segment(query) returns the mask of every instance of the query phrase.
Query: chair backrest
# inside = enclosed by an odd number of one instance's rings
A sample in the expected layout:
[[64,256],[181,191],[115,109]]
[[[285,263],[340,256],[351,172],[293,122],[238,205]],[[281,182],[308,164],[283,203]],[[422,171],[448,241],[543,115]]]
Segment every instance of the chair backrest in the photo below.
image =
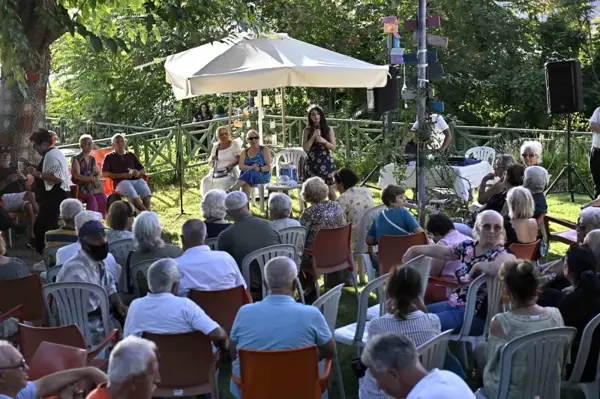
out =
[[28,364],[32,364],[33,358],[41,343],[46,342],[84,349],[86,349],[86,345],[85,340],[81,332],[77,326],[73,324],[59,327],[34,327],[19,323],[18,327],[19,339],[19,350]]
[[465,154],[465,158],[474,158],[483,161],[487,162],[494,167],[494,161],[496,156],[496,152],[493,148],[485,146],[481,146],[479,147],[474,147],[467,150]]
[[402,264],[402,259],[410,247],[417,245],[425,245],[429,243],[426,235],[423,231],[418,233],[407,235],[381,235],[378,242],[378,260],[380,273],[386,273],[394,266]]
[[319,229],[314,239],[312,250],[312,260],[313,266],[318,275],[326,274],[349,268],[354,269],[354,263],[352,253],[350,247],[351,224],[347,224],[336,228],[323,228]]
[[472,281],[468,289],[467,298],[465,306],[465,310],[462,327],[459,334],[462,336],[469,336],[474,315],[477,297],[477,292],[482,285],[485,284],[487,291],[487,315],[482,336],[487,337],[491,320],[496,314],[502,311],[501,306],[503,289],[502,291],[503,283],[499,278],[483,274]]
[[83,333],[87,345],[91,346],[93,342],[92,334],[90,330],[88,321],[89,303],[90,294],[99,299],[99,307],[101,311],[102,323],[104,331],[101,336],[107,336],[111,329],[109,318],[109,305],[108,296],[105,290],[102,286],[96,284],[80,282],[63,282],[59,283],[49,284],[43,287],[43,293],[48,314],[52,314],[50,306],[50,298],[56,306],[58,313],[58,322],[53,319],[53,325],[63,326],[73,324],[77,325]]
[[388,277],[388,274],[384,274],[367,284],[360,293],[358,301],[357,320],[354,340],[354,344],[358,346],[362,346],[362,340],[367,320],[367,314],[369,306],[369,302],[370,296],[375,290],[384,291],[384,287]]
[[212,238],[206,239],[205,244],[205,245],[209,246],[211,250],[215,251],[218,250],[218,237],[214,237],[216,238]]
[[[92,150],[91,154],[95,159],[98,166],[99,170],[102,170],[103,163],[105,156],[109,153],[113,151],[113,147],[109,147],[105,148]],[[114,191],[114,187],[112,179],[108,178],[104,178],[104,186],[103,184],[105,194],[108,195],[112,194]],[[108,206],[107,209],[108,211]]]
[[142,337],[154,342],[157,346],[160,360],[159,369],[161,380],[153,396],[158,397],[195,396],[210,393],[212,398],[218,398],[215,383],[215,365],[218,358],[218,352],[213,355],[211,342],[208,337],[200,332],[194,332],[182,334],[156,334],[144,332]]
[[524,391],[520,393],[522,398],[532,398],[537,397],[547,399],[560,399],[561,372],[563,368],[563,363],[558,364],[562,355],[562,363],[565,360],[571,343],[577,331],[574,327],[558,327],[539,331],[521,336],[510,341],[502,348],[500,355],[501,372],[497,398],[507,398],[509,392],[511,372],[512,371],[511,362],[517,353],[526,364],[524,370],[527,375],[521,380],[527,382]]
[[332,332],[334,331],[337,319],[339,307],[340,298],[342,294],[342,290],[345,284],[340,284],[326,292],[323,296],[321,296],[314,302],[313,302],[312,306],[316,307],[322,312],[329,327]]
[[210,318],[216,322],[229,334],[235,318],[240,308],[244,305],[250,302],[245,289],[242,285],[228,290],[206,291],[193,289],[188,292],[188,297],[198,305]]
[[425,293],[426,292],[430,274],[431,266],[432,259],[428,257],[421,255],[404,264],[412,267],[419,272],[421,278],[422,286],[421,294],[420,296],[423,301]]
[[147,274],[148,270],[152,264],[160,259],[155,258],[147,260],[137,263],[131,267],[131,279],[134,289],[134,293],[136,297],[141,297],[147,294],[149,289],[147,279]]
[[114,257],[117,263],[122,266],[122,272],[119,280],[117,283],[117,287],[120,292],[128,292],[128,285],[129,277],[128,273],[127,262],[129,255],[133,250],[133,239],[129,238],[120,240],[114,242],[109,245],[109,251]]
[[[568,381],[573,384],[581,382],[581,379],[590,354],[590,350],[593,338],[600,323],[600,314],[598,314],[587,324],[583,331],[580,342],[575,363],[573,367],[571,375]],[[595,379],[596,381],[600,380],[600,357],[596,352],[595,356],[598,356],[598,361],[596,369],[596,375]]]
[[62,268],[63,265],[57,265],[48,269],[46,273],[46,281],[49,283],[54,283],[56,282],[56,278],[58,274]]
[[300,176],[300,165],[301,159],[307,156],[305,152],[299,149],[285,149],[275,154],[274,158],[275,162],[274,163],[276,167],[276,173],[279,178],[280,171],[280,164],[284,163],[294,165],[298,170]]
[[0,309],[8,310],[19,305],[23,305],[23,309],[21,315],[23,320],[32,321],[42,319],[45,315],[44,300],[42,294],[42,283],[38,274],[32,274],[25,277],[13,279],[0,280]]
[[57,252],[58,250],[67,245],[52,245],[54,246],[46,247],[44,248],[42,254],[44,262],[46,269],[48,269],[56,265],[56,258]]
[[284,398],[297,398],[316,399],[321,397],[321,392],[319,380],[318,359],[318,353],[316,345],[296,349],[263,351],[259,350],[238,349],[240,368],[241,389],[245,398],[277,399]]
[[39,346],[31,362],[28,362],[30,369],[28,373],[30,381],[34,381],[51,374],[62,371],[84,367],[87,363],[87,351],[84,349],[48,342],[42,342]]
[[[242,262],[242,273],[248,287],[251,287],[250,272],[250,266],[254,260],[257,262],[260,268],[261,278],[264,282],[264,269],[267,262],[273,258],[281,256],[289,257],[290,259],[295,260],[295,248],[293,245],[285,244],[280,244],[278,245],[270,246],[252,252],[245,257]],[[263,282],[262,293],[263,299],[267,294],[267,288]]]
[[522,244],[512,243],[509,247],[514,253],[515,257],[519,259],[525,259],[534,261],[540,244],[540,240],[536,240],[535,242],[527,244]]
[[303,253],[306,239],[307,231],[306,227],[302,226],[295,226],[293,227],[289,227],[279,230],[280,237],[281,235],[282,244],[286,244],[293,245],[296,250],[296,258],[297,263],[298,263]]
[[442,369],[446,355],[449,341],[452,330],[447,330],[419,346],[417,349],[421,363],[426,370],[431,370],[437,368]]
[[368,250],[366,242],[367,235],[370,228],[374,220],[379,213],[386,209],[386,205],[378,205],[366,211],[361,218],[358,227],[357,239],[354,251],[355,255],[367,253]]

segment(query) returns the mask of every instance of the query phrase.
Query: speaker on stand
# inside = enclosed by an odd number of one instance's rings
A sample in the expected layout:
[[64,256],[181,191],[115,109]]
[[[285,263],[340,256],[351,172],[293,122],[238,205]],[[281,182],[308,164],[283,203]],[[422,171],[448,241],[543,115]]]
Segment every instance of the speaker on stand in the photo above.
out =
[[573,174],[591,198],[594,198],[592,194],[579,173],[574,167],[572,163],[571,152],[572,128],[572,114],[576,112],[580,112],[584,110],[581,68],[579,60],[575,59],[570,60],[547,62],[545,66],[548,112],[551,114],[566,114],[567,118],[566,151],[567,158],[563,168],[553,182],[552,182],[545,193],[548,194],[565,174],[567,178],[567,192],[569,192],[571,197],[571,202],[574,202]]

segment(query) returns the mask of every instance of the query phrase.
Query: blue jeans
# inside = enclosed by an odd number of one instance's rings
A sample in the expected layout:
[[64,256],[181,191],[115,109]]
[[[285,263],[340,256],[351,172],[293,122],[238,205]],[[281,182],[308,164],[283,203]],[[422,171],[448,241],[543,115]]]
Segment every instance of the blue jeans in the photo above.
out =
[[[442,332],[451,329],[456,333],[462,326],[464,317],[465,309],[463,306],[458,308],[450,305],[447,301],[444,301],[428,305],[427,308],[429,312],[437,315],[440,319]],[[483,334],[485,324],[485,320],[475,315],[472,322],[470,334],[473,335],[479,335]]]

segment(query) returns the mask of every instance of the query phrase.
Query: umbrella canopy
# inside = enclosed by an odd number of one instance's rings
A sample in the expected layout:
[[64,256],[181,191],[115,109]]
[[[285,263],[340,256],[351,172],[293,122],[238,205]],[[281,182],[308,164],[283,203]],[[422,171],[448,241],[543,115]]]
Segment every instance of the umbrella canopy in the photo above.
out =
[[210,43],[167,57],[165,64],[167,80],[172,86],[175,96],[179,100],[206,94],[226,93],[283,87],[363,88],[383,87],[387,84],[388,66],[375,65],[294,39],[285,34],[274,34],[270,35],[242,35],[226,41]]

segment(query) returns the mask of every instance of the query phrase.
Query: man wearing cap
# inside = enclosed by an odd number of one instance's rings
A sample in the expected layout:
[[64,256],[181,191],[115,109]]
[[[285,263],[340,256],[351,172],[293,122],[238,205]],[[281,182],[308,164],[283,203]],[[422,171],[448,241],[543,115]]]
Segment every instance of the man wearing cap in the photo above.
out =
[[[228,194],[225,201],[225,205],[228,213],[234,221],[234,224],[222,232],[218,238],[218,247],[220,251],[224,251],[228,253],[233,257],[240,268],[245,257],[252,252],[269,246],[282,244],[281,237],[270,221],[257,217],[253,217],[249,209],[248,202],[248,198],[244,192],[240,191],[235,191]],[[258,264],[252,264],[250,270],[250,288],[253,298],[261,299],[262,294],[262,280]]]
[[[81,249],[65,263],[57,276],[56,283],[67,282],[81,282],[97,284],[103,287],[107,294],[111,306],[123,319],[126,315],[127,309],[116,290],[115,279],[107,270],[104,261],[108,254],[108,243],[105,232],[105,228],[98,219],[90,219],[86,213],[91,211],[85,211],[76,216],[75,220]],[[104,327],[110,330],[112,326],[102,326],[102,315],[100,305],[100,299],[94,295],[90,295],[88,306],[88,318],[90,325],[90,330],[93,336],[93,344],[98,344],[103,338]],[[85,223],[81,223],[82,218],[89,218]]]

